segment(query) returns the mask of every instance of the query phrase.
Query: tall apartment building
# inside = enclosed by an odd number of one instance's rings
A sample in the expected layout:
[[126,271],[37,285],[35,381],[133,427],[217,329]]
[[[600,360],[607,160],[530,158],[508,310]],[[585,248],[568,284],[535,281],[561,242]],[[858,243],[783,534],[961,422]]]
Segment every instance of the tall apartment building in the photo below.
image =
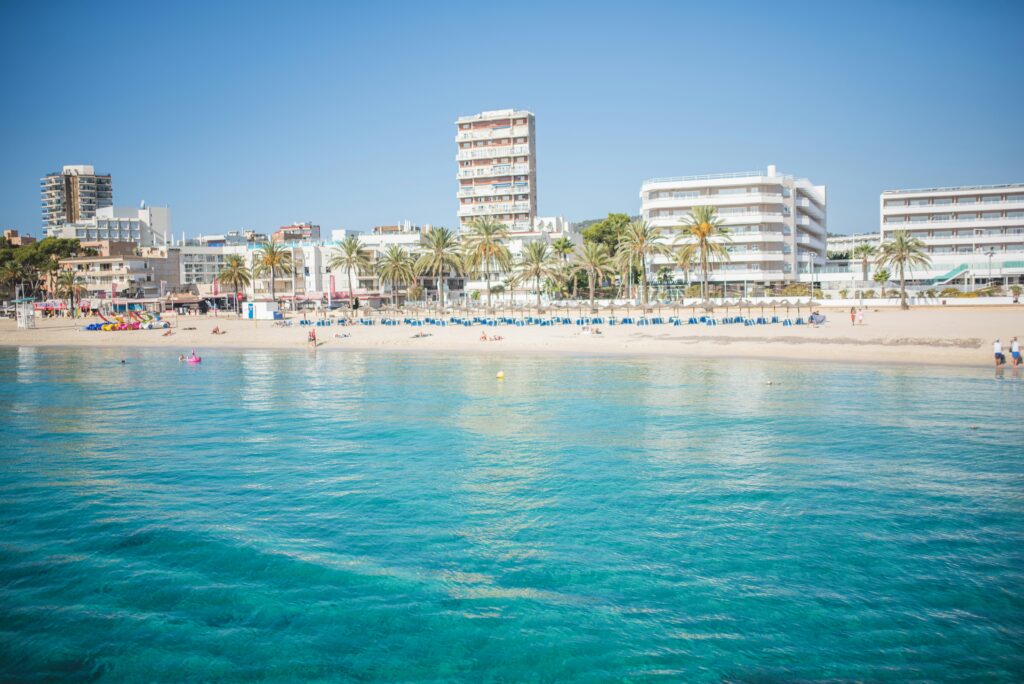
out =
[[973,186],[885,191],[880,196],[880,234],[882,242],[890,240],[896,231],[903,230],[923,241],[933,264],[928,269],[917,269],[910,275],[918,284],[941,285],[949,283],[988,281],[1007,283],[1020,282],[1024,279],[1024,184]]
[[535,116],[529,111],[506,109],[460,117],[456,122],[456,133],[458,173],[459,225],[464,229],[471,220],[477,217],[490,217],[506,225],[512,230],[529,230],[537,213],[535,131]]
[[45,228],[55,227],[66,223],[73,223],[94,218],[98,209],[113,206],[111,175],[97,175],[92,165],[67,165],[58,173],[51,173],[41,179],[42,218]]
[[[668,240],[674,240],[691,209],[697,206],[713,206],[731,234],[730,261],[714,265],[709,278],[713,282],[749,282],[769,284],[793,282],[800,279],[799,275],[824,265],[826,258],[826,187],[809,181],[779,174],[774,164],[762,171],[652,179],[644,182],[640,192],[642,217],[652,225],[666,228]],[[654,272],[663,266],[673,269],[678,277],[682,275],[670,257],[658,257],[653,265]]]

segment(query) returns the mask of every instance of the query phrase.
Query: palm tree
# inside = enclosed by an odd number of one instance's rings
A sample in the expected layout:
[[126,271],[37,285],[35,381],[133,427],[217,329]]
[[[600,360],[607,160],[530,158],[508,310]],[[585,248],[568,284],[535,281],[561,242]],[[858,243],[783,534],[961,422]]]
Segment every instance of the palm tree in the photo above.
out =
[[56,287],[58,296],[68,299],[69,305],[69,311],[73,317],[76,315],[75,308],[75,301],[81,290],[84,284],[80,276],[74,270],[63,270],[57,275]]
[[459,255],[459,246],[457,237],[453,232],[443,227],[435,227],[421,233],[421,249],[420,254],[415,264],[415,269],[418,274],[426,274],[432,276],[436,279],[438,294],[438,305],[439,311],[444,309],[444,297],[442,279],[449,272],[453,270],[457,272],[462,269],[462,261]]
[[626,225],[619,240],[617,252],[625,255],[624,259],[631,264],[636,263],[640,265],[641,287],[641,302],[642,308],[647,309],[647,258],[651,256],[669,254],[669,249],[663,242],[663,229],[649,224],[643,220],[635,220]]
[[931,261],[925,251],[925,245],[922,240],[902,230],[894,232],[892,239],[880,246],[878,256],[876,260],[880,266],[889,266],[895,269],[899,276],[901,308],[905,310],[909,308],[906,298],[905,279],[905,272],[908,268],[912,272],[914,267],[926,267],[930,265]]
[[852,251],[852,256],[856,259],[860,259],[862,266],[862,280],[867,283],[868,277],[869,259],[876,254],[876,247],[868,243],[861,243],[854,247]]
[[415,281],[416,277],[414,259],[405,249],[398,245],[391,245],[385,254],[377,263],[378,274],[382,283],[386,283],[392,286],[392,302],[397,308],[397,291],[399,285],[407,285]]
[[554,274],[556,267],[553,255],[547,242],[537,241],[525,245],[518,265],[520,278],[524,281],[534,279],[536,283],[537,308],[541,307],[541,280]]
[[276,303],[276,274],[288,275],[292,274],[292,254],[288,248],[271,242],[262,243],[260,248],[254,252],[252,273],[256,276],[269,272],[270,276],[270,289],[271,299]]
[[560,237],[551,242],[551,247],[554,255],[560,259],[563,263],[568,263],[568,257],[575,252],[576,246],[572,239],[567,237]]
[[879,283],[881,292],[881,297],[885,298],[886,295],[885,290],[885,283],[890,280],[890,273],[888,269],[884,268],[878,268],[872,278],[875,282]]
[[360,270],[370,268],[370,258],[363,252],[359,239],[356,235],[349,235],[343,239],[333,251],[327,267],[332,270],[343,270],[347,273],[349,300],[351,304],[354,294],[352,283],[352,271],[355,270],[358,274]]
[[463,247],[465,251],[464,267],[478,272],[482,271],[485,277],[487,290],[487,308],[491,308],[491,288],[490,281],[492,269],[507,270],[511,263],[511,255],[504,243],[508,238],[508,231],[505,225],[489,217],[478,217],[471,220],[468,225],[469,230],[463,236]]
[[510,295],[510,303],[514,308],[515,302],[515,289],[519,282],[519,276],[515,273],[509,273],[504,280],[503,284],[509,289]]
[[574,267],[587,273],[588,280],[591,310],[595,305],[595,291],[597,282],[605,277],[614,270],[614,263],[607,246],[601,243],[586,241],[576,253]]
[[240,307],[239,294],[240,290],[250,285],[252,281],[252,272],[247,266],[245,260],[241,255],[235,254],[225,256],[224,265],[218,275],[219,280],[230,287],[234,289],[236,308],[236,313],[240,314]]
[[575,279],[575,272],[569,263],[569,257],[575,253],[576,245],[570,237],[560,237],[551,242],[551,247],[556,257],[560,258],[565,267],[566,280],[572,279],[572,298],[576,300],[576,289],[577,283]]
[[26,279],[26,270],[22,265],[12,261],[4,264],[0,270],[0,283],[11,286],[11,291],[14,292],[17,284]]
[[708,299],[708,275],[711,261],[727,261],[731,258],[726,245],[732,241],[728,230],[717,215],[716,208],[712,206],[693,207],[683,226],[683,231],[680,236],[683,242],[676,255],[676,263],[685,264],[697,263],[702,271],[702,299]]

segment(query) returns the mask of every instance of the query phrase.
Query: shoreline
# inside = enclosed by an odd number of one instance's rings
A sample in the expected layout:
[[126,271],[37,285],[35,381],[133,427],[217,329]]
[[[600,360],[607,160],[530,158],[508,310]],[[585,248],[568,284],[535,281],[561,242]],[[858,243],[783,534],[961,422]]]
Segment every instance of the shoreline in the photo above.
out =
[[[830,319],[823,327],[769,325],[765,326],[721,325],[600,326],[603,335],[586,335],[579,326],[418,327],[373,325],[310,327],[294,325],[279,328],[269,321],[253,321],[227,316],[193,316],[177,319],[173,336],[164,337],[162,330],[85,331],[80,328],[95,319],[42,319],[34,330],[16,330],[14,321],[0,321],[0,347],[166,349],[177,354],[194,348],[205,354],[217,349],[244,349],[310,351],[306,339],[309,330],[316,330],[320,342],[316,351],[392,351],[417,353],[468,354],[702,358],[743,358],[805,362],[810,361],[971,368],[992,367],[991,342],[998,336],[1007,348],[1012,335],[1024,336],[1024,310],[1014,307],[869,311],[863,326],[850,326],[842,311],[820,308]],[[501,341],[479,341],[481,332],[504,337]],[[224,336],[210,334],[216,325],[227,331]],[[428,337],[414,338],[415,333],[426,333]]]

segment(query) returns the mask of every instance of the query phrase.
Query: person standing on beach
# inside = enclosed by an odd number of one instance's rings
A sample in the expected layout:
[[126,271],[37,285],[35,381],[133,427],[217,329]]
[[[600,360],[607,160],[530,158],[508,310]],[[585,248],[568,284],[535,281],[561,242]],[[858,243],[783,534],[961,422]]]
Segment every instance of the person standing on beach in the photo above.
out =
[[861,310],[858,310],[856,316],[856,320],[858,325],[863,325],[864,321],[864,316],[863,309],[859,309]]
[[1015,335],[1011,340],[1010,349],[1013,367],[1018,367],[1022,362],[1020,347],[1020,343]]
[[855,307],[851,307],[850,314],[851,326],[855,325],[856,313],[856,309]]
[[1005,357],[1003,353],[1003,349],[1000,340],[996,339],[993,345],[994,358],[995,366],[998,367],[1004,363],[1005,363]]

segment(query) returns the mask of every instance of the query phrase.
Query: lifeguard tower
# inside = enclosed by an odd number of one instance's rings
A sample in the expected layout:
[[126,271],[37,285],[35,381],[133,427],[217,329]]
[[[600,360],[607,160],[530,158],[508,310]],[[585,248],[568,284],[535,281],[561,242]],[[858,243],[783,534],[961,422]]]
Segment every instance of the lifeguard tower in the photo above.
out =
[[33,298],[23,297],[23,287],[19,285],[16,289],[16,299],[14,300],[16,316],[17,329],[31,329],[36,327],[35,316],[35,303]]

